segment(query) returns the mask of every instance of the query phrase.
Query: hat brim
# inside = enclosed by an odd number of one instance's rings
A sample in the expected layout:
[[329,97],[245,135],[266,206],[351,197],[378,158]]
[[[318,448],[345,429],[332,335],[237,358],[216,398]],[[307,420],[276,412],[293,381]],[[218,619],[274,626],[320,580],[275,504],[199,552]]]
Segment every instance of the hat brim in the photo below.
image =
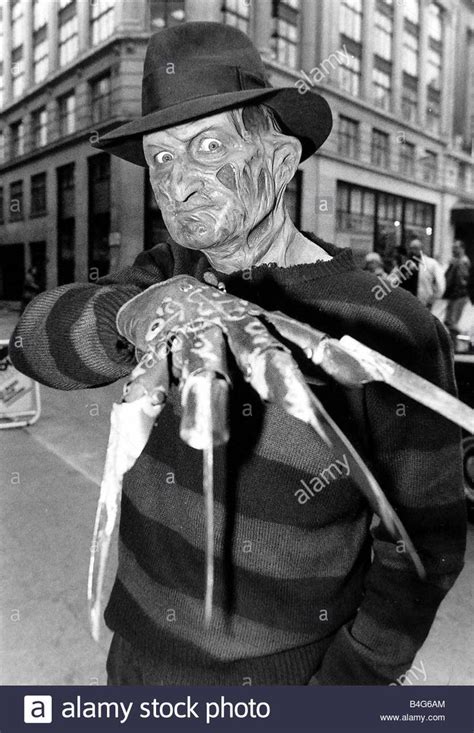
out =
[[136,165],[147,167],[142,145],[143,135],[152,131],[164,129],[253,102],[263,102],[275,112],[284,132],[298,138],[302,145],[302,161],[314,153],[326,140],[332,128],[332,115],[328,104],[324,98],[312,91],[303,94],[295,88],[261,88],[200,97],[156,111],[118,127],[91,143],[94,148],[106,151]]

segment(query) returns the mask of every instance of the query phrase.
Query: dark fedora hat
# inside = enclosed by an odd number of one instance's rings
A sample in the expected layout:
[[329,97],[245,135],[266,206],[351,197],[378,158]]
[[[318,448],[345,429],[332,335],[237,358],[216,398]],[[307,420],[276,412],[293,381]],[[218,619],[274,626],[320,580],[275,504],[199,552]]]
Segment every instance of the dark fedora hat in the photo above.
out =
[[302,95],[295,87],[275,88],[269,83],[261,57],[249,38],[235,27],[209,22],[188,22],[156,33],[150,39],[145,57],[142,87],[142,117],[119,127],[101,137],[93,146],[111,153],[130,162],[146,167],[142,146],[142,138],[144,134],[176,125],[250,103],[263,103],[274,111],[283,131],[298,138],[302,145],[302,161],[314,153],[328,137],[332,126],[332,115],[328,104],[322,97],[312,91]]

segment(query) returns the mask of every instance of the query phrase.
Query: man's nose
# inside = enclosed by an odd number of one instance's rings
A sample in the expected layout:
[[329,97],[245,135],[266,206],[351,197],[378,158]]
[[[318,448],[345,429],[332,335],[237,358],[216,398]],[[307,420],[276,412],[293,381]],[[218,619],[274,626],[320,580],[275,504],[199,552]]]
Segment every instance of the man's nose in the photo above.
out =
[[193,166],[182,157],[174,162],[170,180],[170,186],[169,191],[174,201],[183,202],[187,201],[193,194],[203,189],[204,183],[197,171],[193,170]]

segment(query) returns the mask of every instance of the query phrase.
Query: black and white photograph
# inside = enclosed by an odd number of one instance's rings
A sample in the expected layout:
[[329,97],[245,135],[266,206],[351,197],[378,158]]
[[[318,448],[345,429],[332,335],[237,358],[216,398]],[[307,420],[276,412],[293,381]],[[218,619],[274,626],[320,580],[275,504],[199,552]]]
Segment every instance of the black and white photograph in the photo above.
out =
[[[474,686],[474,3],[470,0],[0,0],[0,522],[2,557],[0,604],[0,685],[85,688],[61,717],[100,720],[103,703],[86,702],[88,689],[141,688],[239,688],[243,696],[233,709],[206,707],[207,724],[221,725],[271,717],[257,688],[311,687],[315,701],[326,687],[375,687],[411,688],[413,708],[396,720],[434,730],[458,731],[442,704],[442,688]],[[25,699],[25,723],[52,723],[46,712]],[[141,730],[138,712],[117,708],[130,730]],[[157,701],[141,718],[159,718]],[[196,717],[188,696],[187,723]]]

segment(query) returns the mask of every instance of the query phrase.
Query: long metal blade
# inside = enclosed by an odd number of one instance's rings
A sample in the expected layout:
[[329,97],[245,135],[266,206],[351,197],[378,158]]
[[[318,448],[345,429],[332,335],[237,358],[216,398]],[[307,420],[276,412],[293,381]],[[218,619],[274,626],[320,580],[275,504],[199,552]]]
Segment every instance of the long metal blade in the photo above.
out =
[[[379,517],[382,523],[393,538],[402,542],[404,550],[410,557],[420,578],[424,579],[426,575],[425,570],[417,552],[400,519],[392,507],[375,478],[350,441],[326,410],[318,398],[312,392],[312,399],[314,411],[317,415],[317,421],[324,429],[329,438],[334,451],[347,459],[349,466],[349,474],[366,498],[369,504]],[[316,425],[311,425],[316,430],[320,431]]]
[[110,421],[110,431],[105,464],[96,514],[90,556],[87,593],[91,631],[94,640],[99,641],[103,588],[111,538],[115,526],[121,499],[123,474],[132,467],[145,446],[155,421],[163,408],[168,385],[168,372],[165,358],[157,359],[152,353],[145,356],[132,372],[130,380],[125,387],[123,403],[113,405]]
[[382,381],[429,408],[445,417],[469,432],[474,434],[474,410],[432,383],[407,369],[349,336],[345,336],[340,339],[340,345],[351,355],[356,357],[375,381]]
[[208,371],[205,378],[206,394],[202,404],[204,408],[202,417],[207,433],[207,445],[203,450],[203,490],[205,506],[206,526],[206,547],[205,556],[206,574],[204,617],[205,628],[209,627],[211,621],[214,584],[214,519],[213,490],[214,447],[213,434],[213,383],[214,375]]

